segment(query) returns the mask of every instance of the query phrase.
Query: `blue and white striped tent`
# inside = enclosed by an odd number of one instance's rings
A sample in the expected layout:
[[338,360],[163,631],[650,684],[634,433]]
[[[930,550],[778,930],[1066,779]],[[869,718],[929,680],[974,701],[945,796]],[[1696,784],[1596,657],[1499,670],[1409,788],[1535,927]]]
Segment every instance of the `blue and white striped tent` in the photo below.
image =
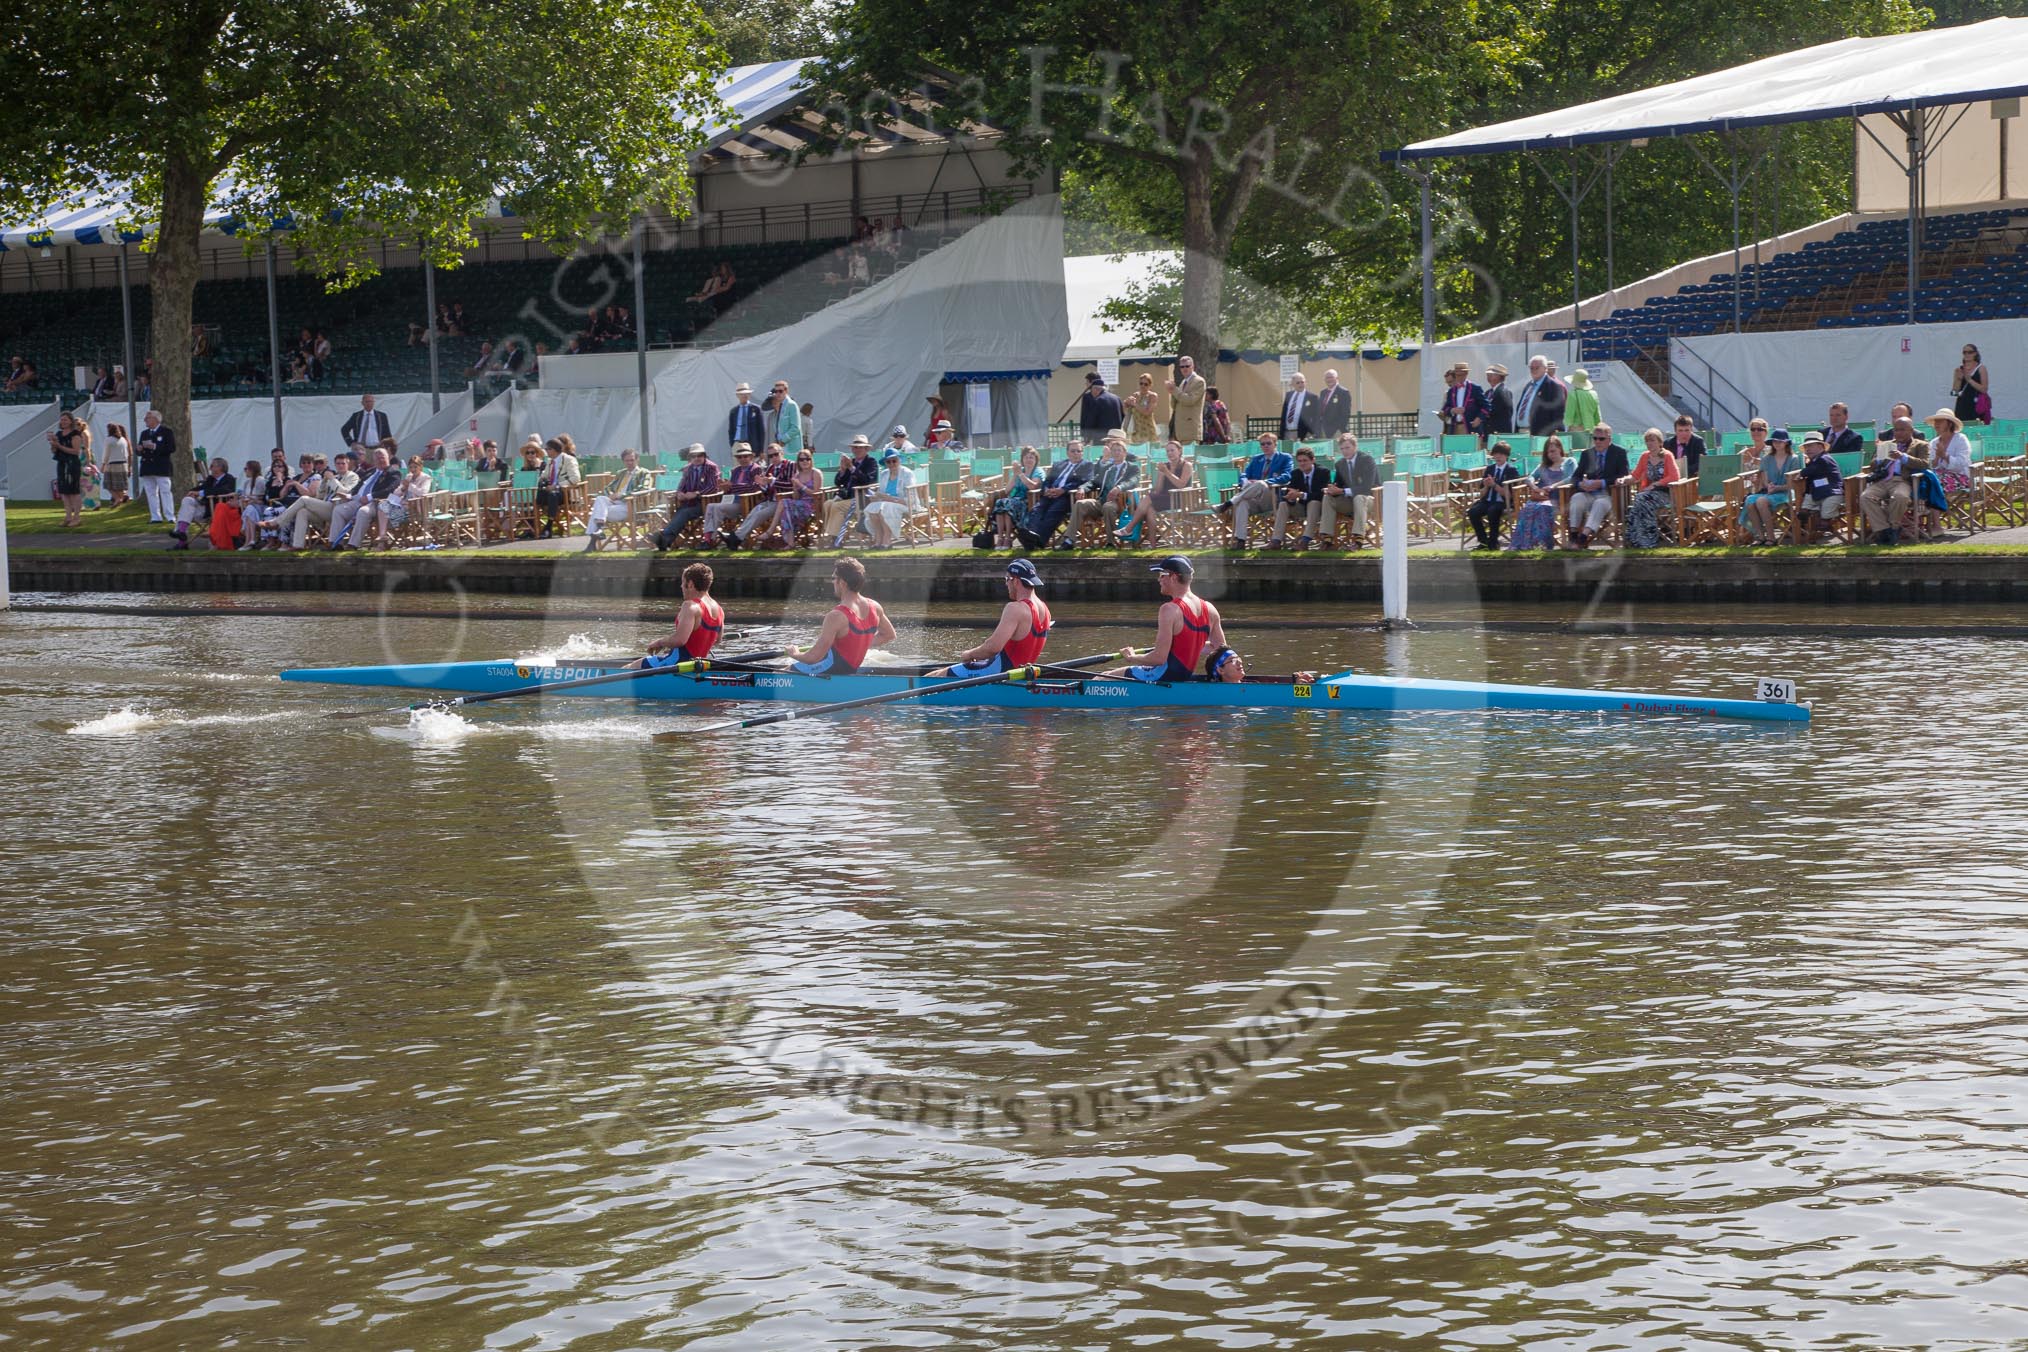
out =
[[[807,57],[731,68],[718,79],[716,91],[722,110],[706,121],[699,159],[784,111],[807,93],[811,85],[804,75]],[[130,196],[120,190],[105,190],[83,193],[31,222],[0,229],[0,251],[70,245],[107,245],[144,240],[151,231],[134,218]],[[215,207],[206,213],[206,227],[229,234],[236,233],[240,223],[224,210]],[[490,215],[498,219],[513,215],[496,202]],[[286,218],[276,223],[287,228]]]

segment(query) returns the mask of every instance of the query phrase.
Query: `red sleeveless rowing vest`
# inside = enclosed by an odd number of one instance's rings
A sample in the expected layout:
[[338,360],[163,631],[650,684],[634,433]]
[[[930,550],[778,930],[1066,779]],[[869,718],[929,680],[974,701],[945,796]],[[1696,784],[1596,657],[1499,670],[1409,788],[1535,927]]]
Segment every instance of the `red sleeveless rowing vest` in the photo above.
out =
[[1189,599],[1197,605],[1195,613],[1180,599],[1176,601],[1182,618],[1181,626],[1170,642],[1170,665],[1193,675],[1212,632],[1207,617],[1206,603],[1193,595]]
[[862,600],[861,604],[867,608],[864,615],[855,612],[850,605],[842,603],[833,608],[845,617],[846,632],[833,641],[831,651],[844,672],[854,672],[860,669],[879,631],[879,625],[871,604]]
[[1029,636],[1009,641],[1002,650],[1008,668],[1030,665],[1039,658],[1044,648],[1051,623],[1051,616],[1046,606],[1037,598],[1031,597],[1026,599],[1031,618],[1031,632]]
[[698,598],[699,618],[692,632],[683,645],[683,652],[688,660],[702,660],[709,654],[721,635],[723,628],[723,609],[709,594]]

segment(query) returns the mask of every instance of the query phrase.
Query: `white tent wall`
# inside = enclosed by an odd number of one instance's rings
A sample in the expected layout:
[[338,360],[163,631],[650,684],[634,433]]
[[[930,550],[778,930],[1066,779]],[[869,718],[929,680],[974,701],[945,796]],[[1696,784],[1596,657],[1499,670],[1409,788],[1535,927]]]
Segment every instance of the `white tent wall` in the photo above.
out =
[[503,455],[510,455],[516,442],[509,440],[513,405],[522,395],[520,391],[506,390],[477,408],[467,422],[476,425],[468,434],[495,441],[501,448]]
[[[2006,163],[2028,149],[2015,129],[2019,118],[1995,118],[1992,102],[1930,109],[1930,138],[1923,168],[1924,207],[1932,210],[1991,204],[2028,191],[2028,166]],[[1908,199],[1906,135],[1884,114],[1873,114],[1855,122],[1855,204],[1860,211],[1907,213]],[[2002,183],[2003,165],[2011,183]]]
[[[275,443],[272,401],[261,398],[192,401],[192,448],[202,447],[208,456],[225,458],[236,475],[249,459],[265,464]],[[286,396],[282,400],[284,441],[292,464],[302,453],[334,453],[345,448],[339,431],[347,418],[361,407],[359,399],[351,396]],[[376,396],[376,408],[386,415],[401,452],[420,451],[422,443],[417,434],[432,417],[428,393],[390,393]],[[126,422],[127,404],[118,402],[99,407],[88,405],[95,441],[103,438],[105,421]],[[143,400],[136,408],[136,418],[145,418],[151,406]]]
[[1842,400],[1852,406],[1854,421],[1884,420],[1893,401],[1906,401],[1915,407],[1918,420],[1952,402],[1949,376],[1965,343],[1977,344],[1993,378],[1997,417],[2023,407],[2022,388],[2028,385],[2028,320],[1996,320],[1951,324],[1716,335],[1675,339],[1739,386],[1771,423],[1821,427],[1829,403]]
[[[793,326],[705,351],[675,353],[650,379],[655,450],[667,453],[695,440],[724,456],[727,410],[742,379],[762,392],[773,378],[787,378],[797,402],[814,404],[815,425],[805,442],[820,450],[840,450],[859,432],[874,438],[897,421],[918,428],[927,394],[935,391],[946,373],[1046,372],[1057,364],[1068,338],[1062,268],[1062,222],[1055,196],[1022,202],[915,263]],[[812,269],[800,269],[773,284],[796,287],[819,285]],[[1025,441],[1041,440],[1047,429],[1040,423],[1011,430]],[[1020,417],[1044,407],[1039,399],[1015,399]],[[620,444],[633,445],[635,434],[627,429]]]
[[[1460,359],[1468,363],[1473,381],[1483,385],[1486,366],[1498,362],[1510,370],[1509,382],[1517,390],[1527,378],[1528,346],[1519,343],[1481,344],[1450,342],[1431,348],[1430,359],[1422,364],[1419,430],[1425,435],[1434,435],[1439,430],[1435,414],[1443,399],[1442,373]],[[1617,430],[1645,430],[1648,426],[1670,427],[1677,411],[1622,361],[1588,362],[1584,366],[1595,387],[1604,419]],[[1575,368],[1559,359],[1559,377],[1566,379]]]
[[58,406],[51,404],[0,406],[0,495],[24,499],[43,499],[48,497],[55,476],[54,465],[44,434],[54,430],[59,416]]
[[[511,457],[520,443],[533,433],[546,440],[567,432],[582,455],[616,455],[626,448],[639,449],[638,396],[635,387],[597,388],[519,390],[505,407],[504,434],[498,436],[503,454]],[[657,443],[668,464],[676,463],[672,453],[684,443]],[[482,430],[490,419],[481,417]]]
[[397,438],[404,455],[421,453],[427,441],[433,438],[441,438],[451,447],[455,448],[471,435],[470,424],[476,406],[472,391],[468,388],[441,397],[442,407],[439,413],[425,418],[423,422],[405,435],[398,433]]

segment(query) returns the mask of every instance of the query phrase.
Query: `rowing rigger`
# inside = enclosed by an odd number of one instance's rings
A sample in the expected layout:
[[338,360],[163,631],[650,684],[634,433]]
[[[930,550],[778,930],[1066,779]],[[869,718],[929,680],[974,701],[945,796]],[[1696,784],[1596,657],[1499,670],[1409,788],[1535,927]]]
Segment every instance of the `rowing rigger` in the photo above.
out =
[[538,665],[511,661],[467,662],[294,669],[279,674],[288,681],[482,695],[526,687],[568,698],[627,698],[656,701],[770,701],[829,704],[928,688],[915,702],[933,705],[1058,710],[1141,708],[1301,708],[1334,711],[1540,712],[1807,722],[1811,714],[1787,682],[1762,682],[1762,698],[1746,699],[1375,676],[1347,671],[1309,679],[1263,676],[1232,683],[1197,681],[1151,683],[1065,671],[1032,679],[962,686],[908,670],[819,677],[784,671],[717,669],[707,660],[688,673],[668,670],[626,681],[565,686],[614,674],[617,664]]

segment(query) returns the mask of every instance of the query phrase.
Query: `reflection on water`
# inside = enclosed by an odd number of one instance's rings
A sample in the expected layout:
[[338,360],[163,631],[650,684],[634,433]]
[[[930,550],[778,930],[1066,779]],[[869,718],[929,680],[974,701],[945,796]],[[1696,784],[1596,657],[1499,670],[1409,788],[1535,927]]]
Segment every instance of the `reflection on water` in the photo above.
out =
[[[5,1267],[0,1328],[17,1345],[610,1348],[1320,1346],[1351,1348],[1995,1347],[2022,1336],[2028,1089],[2018,1013],[2026,966],[2018,717],[2028,686],[2007,643],[1675,638],[1259,633],[1256,668],[1406,665],[1411,673],[1743,694],[1757,675],[1794,675],[1818,707],[1809,729],[1554,717],[1377,717],[1306,711],[1062,716],[950,709],[874,713],[657,745],[647,735],[716,716],[613,702],[504,703],[428,720],[326,717],[404,703],[397,694],[274,684],[277,667],[427,656],[445,628],[425,621],[0,617],[10,887],[0,906]],[[476,620],[460,640],[471,654],[628,648],[653,631]],[[1312,1022],[1248,1023],[1262,998],[1302,986],[1330,997]],[[1943,676],[1960,698],[1941,722],[1886,711]],[[1167,1096],[1095,1097],[1171,1066]],[[907,651],[949,651],[948,632],[914,630]],[[1135,635],[1078,633],[1080,652]]]

